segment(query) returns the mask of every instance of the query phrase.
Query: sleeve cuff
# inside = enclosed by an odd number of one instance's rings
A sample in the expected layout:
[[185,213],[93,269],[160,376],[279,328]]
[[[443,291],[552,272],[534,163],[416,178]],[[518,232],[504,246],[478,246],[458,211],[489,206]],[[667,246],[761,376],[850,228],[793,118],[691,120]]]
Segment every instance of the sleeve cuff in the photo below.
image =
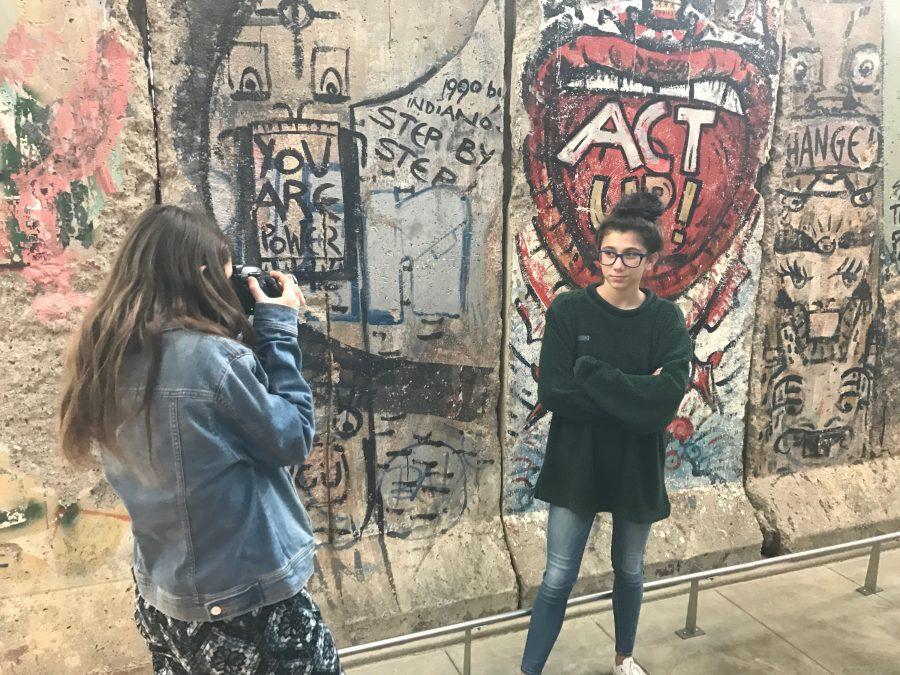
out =
[[254,328],[267,327],[277,328],[288,331],[295,336],[298,334],[298,329],[299,313],[296,309],[282,305],[271,303],[257,303],[254,310],[253,321]]
[[574,375],[577,380],[583,377],[589,376],[598,370],[602,370],[611,367],[607,363],[591,356],[581,356],[576,359],[574,365]]

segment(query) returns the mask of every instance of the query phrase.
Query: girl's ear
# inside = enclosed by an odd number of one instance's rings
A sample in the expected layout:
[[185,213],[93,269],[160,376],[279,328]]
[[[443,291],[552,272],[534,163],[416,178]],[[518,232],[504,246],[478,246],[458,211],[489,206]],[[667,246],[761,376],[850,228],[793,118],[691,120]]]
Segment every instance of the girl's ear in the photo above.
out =
[[660,252],[655,253],[651,254],[647,257],[647,266],[646,264],[647,269],[652,269],[660,258]]

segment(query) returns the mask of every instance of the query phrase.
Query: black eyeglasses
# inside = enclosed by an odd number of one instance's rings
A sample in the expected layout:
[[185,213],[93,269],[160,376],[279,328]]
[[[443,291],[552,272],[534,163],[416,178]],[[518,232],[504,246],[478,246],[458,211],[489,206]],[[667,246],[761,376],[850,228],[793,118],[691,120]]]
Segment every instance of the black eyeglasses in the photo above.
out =
[[631,251],[623,253],[618,253],[614,250],[602,249],[600,252],[600,263],[605,266],[613,266],[620,258],[625,266],[629,268],[638,268],[644,260],[649,254]]

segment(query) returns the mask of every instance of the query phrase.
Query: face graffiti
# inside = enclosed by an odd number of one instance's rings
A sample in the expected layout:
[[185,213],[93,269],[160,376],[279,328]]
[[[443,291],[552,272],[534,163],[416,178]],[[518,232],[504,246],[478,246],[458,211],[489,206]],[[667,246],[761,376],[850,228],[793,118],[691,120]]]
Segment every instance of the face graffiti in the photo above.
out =
[[779,319],[778,350],[783,356],[784,369],[772,385],[772,404],[774,428],[779,432],[773,440],[776,455],[807,460],[825,460],[847,454],[864,441],[864,416],[856,416],[870,404],[875,373],[870,363],[871,332],[874,299],[870,281],[871,231],[830,218],[824,222],[784,229],[778,232],[774,243],[780,288],[776,302],[776,315]]
[[538,211],[538,235],[567,282],[584,287],[599,273],[594,246],[596,226],[622,195],[641,188],[657,192],[667,209],[662,218],[667,248],[647,280],[650,287],[667,298],[681,293],[716,263],[746,224],[757,195],[754,187],[773,105],[763,50],[736,36],[726,34],[695,12],[666,3],[638,11],[632,3],[616,3],[600,13],[597,25],[564,31],[533,60],[525,77],[531,82],[524,95],[533,130],[526,141],[526,169]]
[[800,341],[798,353],[805,363],[820,363],[836,360],[845,361],[852,352],[850,341],[858,322],[871,314],[873,307],[872,290],[868,281],[873,234],[859,209],[849,204],[842,213],[826,212],[821,198],[815,198],[811,205],[814,209],[791,219],[790,225],[776,232],[774,244],[777,265],[776,272],[781,282],[776,306],[790,313],[795,333]]
[[[880,91],[882,75],[882,59],[880,47],[874,44],[880,40],[881,17],[873,0],[859,0],[820,2],[821,11],[810,3],[799,4],[796,0],[791,0],[786,11],[786,23],[791,35],[783,66],[783,85],[789,98],[786,104],[801,115],[877,115],[881,107]],[[836,45],[839,52],[830,53]]]
[[[767,394],[772,417],[768,435],[774,451],[769,460],[770,471],[795,466],[799,462],[836,462],[867,456],[867,414],[876,383],[879,288],[875,236],[879,215],[876,207],[882,144],[878,111],[881,106],[881,52],[875,46],[881,31],[881,14],[871,1],[822,2],[815,6],[793,3],[787,16],[783,79],[786,121],[781,136],[783,179],[778,189],[780,213],[772,244],[773,272],[777,277],[774,320],[765,337],[774,354],[768,360],[773,368]],[[841,51],[830,53],[825,45],[842,44]]]
[[[786,197],[786,206],[793,211],[800,211],[812,195],[831,197],[847,196],[856,207],[864,207],[872,203],[881,153],[881,138],[879,127],[882,69],[880,49],[869,40],[880,35],[880,14],[869,0],[854,0],[849,2],[821,2],[824,11],[818,12],[795,4],[787,16],[787,27],[791,37],[783,63],[783,84],[785,112],[798,122],[788,131],[784,148],[785,180],[779,191]],[[821,45],[843,44],[843,52],[824,54]]]

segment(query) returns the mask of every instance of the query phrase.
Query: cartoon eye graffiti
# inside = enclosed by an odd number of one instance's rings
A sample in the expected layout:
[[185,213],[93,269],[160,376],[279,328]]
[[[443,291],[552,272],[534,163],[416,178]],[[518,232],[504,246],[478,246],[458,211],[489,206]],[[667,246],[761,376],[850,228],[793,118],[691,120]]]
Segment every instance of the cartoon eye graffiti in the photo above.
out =
[[830,255],[836,250],[838,242],[832,235],[825,235],[816,242],[816,249],[824,255]]
[[782,193],[782,203],[784,204],[785,208],[792,212],[799,212],[804,208],[808,200],[807,196],[799,194],[788,194]]
[[342,93],[343,87],[342,79],[340,73],[334,68],[329,68],[322,75],[319,85],[319,91],[330,96],[336,96]]
[[801,375],[790,374],[777,381],[773,387],[772,398],[772,406],[774,410],[783,409],[788,415],[798,415],[802,413],[804,405],[804,381]]
[[795,89],[806,89],[811,88],[819,84],[821,77],[821,54],[817,51],[805,49],[799,49],[790,51],[787,57],[785,67],[785,72]]
[[864,265],[862,261],[851,259],[847,259],[831,277],[840,277],[846,288],[851,288],[857,284],[864,269]]
[[253,68],[248,66],[243,72],[240,83],[240,91],[249,93],[262,91],[263,87],[261,78],[258,72]]
[[228,57],[227,79],[231,92],[231,99],[238,101],[264,101],[269,99],[271,91],[271,86],[268,61],[268,45],[260,42],[235,42]]
[[795,288],[799,290],[804,288],[812,278],[804,266],[800,265],[796,260],[788,264],[782,264],[779,270],[779,275],[783,278],[790,278]]
[[326,47],[315,47],[312,58],[312,77],[313,95],[315,100],[327,103],[339,103],[349,100],[349,51],[346,49]]
[[882,68],[881,56],[876,46],[872,45],[862,45],[855,50],[849,60],[849,72],[852,85],[856,91],[865,92],[872,91],[880,81]]
[[850,413],[862,407],[868,406],[870,402],[873,374],[870,368],[863,367],[849,369],[843,373],[841,387],[836,407],[840,412]]
[[362,427],[362,413],[358,410],[352,407],[341,406],[332,417],[332,429],[340,438],[349,439],[356,435]]
[[854,191],[851,195],[851,203],[857,207],[864,207],[868,206],[873,202],[874,196],[874,188],[868,187]]

